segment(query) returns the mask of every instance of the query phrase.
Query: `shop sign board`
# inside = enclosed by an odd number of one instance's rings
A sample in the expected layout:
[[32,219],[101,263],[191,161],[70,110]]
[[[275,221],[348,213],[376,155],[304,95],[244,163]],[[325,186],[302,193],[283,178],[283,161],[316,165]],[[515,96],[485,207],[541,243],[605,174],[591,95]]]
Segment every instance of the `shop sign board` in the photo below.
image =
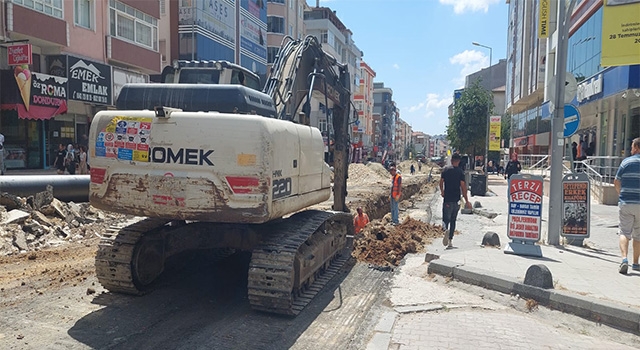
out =
[[513,240],[529,242],[536,242],[540,240],[540,236],[542,221],[541,217],[542,213],[543,195],[543,178],[540,176],[534,176],[526,174],[517,174],[510,177],[509,182],[509,199],[508,203],[509,207],[508,224],[508,237]]
[[562,235],[566,237],[581,238],[590,238],[590,186],[589,177],[584,173],[578,173],[576,174],[568,174],[564,176],[562,183],[563,192],[562,197],[563,218],[562,221]]
[[602,15],[602,33],[601,66],[605,67],[614,66],[620,66],[640,64],[640,52],[639,48],[640,32],[639,18],[640,10],[640,3],[636,0],[605,0]]
[[21,65],[25,64],[30,66],[32,63],[32,48],[31,44],[22,44],[20,45],[13,45],[7,46],[8,65],[10,66]]
[[113,98],[114,104],[117,99],[122,88],[125,84],[134,83],[149,83],[149,76],[145,74],[138,73],[120,69],[113,66]]
[[68,78],[69,100],[76,100],[92,104],[105,105],[112,105],[112,79],[111,66],[72,56],[68,56]]

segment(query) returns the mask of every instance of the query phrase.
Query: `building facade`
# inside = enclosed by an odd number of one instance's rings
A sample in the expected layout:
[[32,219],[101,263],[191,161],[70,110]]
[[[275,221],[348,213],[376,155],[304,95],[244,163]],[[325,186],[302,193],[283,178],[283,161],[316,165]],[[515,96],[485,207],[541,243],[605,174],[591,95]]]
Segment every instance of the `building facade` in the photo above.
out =
[[288,36],[295,40],[302,39],[306,34],[306,29],[304,23],[304,12],[309,9],[306,0],[267,0],[267,58],[268,68],[270,68],[282,44],[284,38]]
[[[640,135],[640,65],[601,67],[600,60],[602,49],[603,0],[583,0],[578,3],[571,14],[567,52],[567,70],[575,76],[578,83],[577,95],[571,103],[578,108],[580,115],[579,129],[568,142],[586,142],[590,147],[593,156],[604,156],[621,157],[630,154],[630,140]],[[551,115],[548,88],[546,94],[540,91],[546,85],[541,83],[543,72],[547,82],[554,76],[553,66],[544,62],[555,62],[555,46],[553,38],[532,40],[527,38],[536,37],[537,23],[536,2],[510,0],[510,19],[509,52],[514,54],[508,58],[507,83],[507,107],[512,115],[512,147],[523,153],[547,154],[549,150],[549,134],[551,127]],[[523,73],[535,71],[539,73],[535,80],[537,89],[531,93],[533,82],[522,77]],[[525,58],[531,56],[540,57],[532,52],[542,53],[544,47],[546,55],[534,62]],[[557,2],[553,2],[552,19],[556,16]],[[526,43],[537,42],[537,49],[532,45],[522,45],[522,40]],[[624,6],[636,6],[632,10],[639,11],[640,3]],[[553,22],[549,32],[556,32]]]
[[395,159],[395,129],[397,116],[396,109],[396,104],[393,100],[393,91],[390,87],[385,87],[383,82],[375,82],[374,85],[374,130],[375,134],[374,153],[375,160],[384,160],[390,158]]
[[27,168],[40,169],[50,167],[59,144],[86,144],[90,121],[96,112],[113,106],[121,87],[127,82],[149,82],[149,74],[158,74],[161,68],[161,59],[159,51],[158,28],[160,16],[160,1],[121,0],[117,1],[71,0],[46,1],[6,0],[2,2],[2,20],[7,30],[1,33],[3,45],[0,49],[0,131],[5,137],[5,163],[8,169]]
[[394,146],[396,159],[399,161],[409,159],[410,156],[415,156],[415,154],[409,154],[412,138],[412,127],[405,121],[400,117],[400,110],[396,109],[397,116],[396,123],[395,148]]
[[430,135],[423,133],[425,132],[417,131],[412,133],[412,142],[416,155],[422,155],[429,156],[429,145]]
[[358,129],[358,132],[352,141],[361,145],[363,154],[365,156],[371,153],[373,149],[373,111],[374,107],[373,94],[373,83],[376,73],[366,62],[362,61],[360,64],[360,83],[358,89],[354,95],[354,102],[358,115],[359,121],[357,125]]
[[266,82],[267,72],[267,32],[272,31],[280,31],[279,25],[284,23],[267,23],[267,3],[263,0],[219,0],[215,1],[201,0],[170,0],[173,5],[170,9],[178,9],[169,13],[170,20],[162,24],[169,26],[169,31],[161,31],[171,33],[177,29],[178,33],[177,40],[170,40],[171,47],[170,52],[178,54],[178,59],[187,60],[224,60],[238,64],[258,74],[262,83]]

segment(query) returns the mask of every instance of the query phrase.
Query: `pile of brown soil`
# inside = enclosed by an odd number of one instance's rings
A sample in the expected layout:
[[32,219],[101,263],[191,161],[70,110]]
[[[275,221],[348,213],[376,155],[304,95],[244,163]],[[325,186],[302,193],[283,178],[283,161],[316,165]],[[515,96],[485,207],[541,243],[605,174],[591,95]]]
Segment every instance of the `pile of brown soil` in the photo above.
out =
[[354,241],[354,248],[352,254],[357,260],[377,266],[397,266],[406,254],[411,253],[415,253],[423,250],[425,245],[430,244],[433,239],[443,235],[443,229],[441,225],[428,224],[418,220],[407,217],[400,225],[394,226],[387,222],[383,221],[376,221],[366,226],[356,237]]

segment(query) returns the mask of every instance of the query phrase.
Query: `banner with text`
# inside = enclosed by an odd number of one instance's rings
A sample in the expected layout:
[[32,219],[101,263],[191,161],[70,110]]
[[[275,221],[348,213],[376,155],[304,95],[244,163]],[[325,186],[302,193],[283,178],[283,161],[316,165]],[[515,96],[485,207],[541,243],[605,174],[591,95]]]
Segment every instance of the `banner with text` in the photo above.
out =
[[536,242],[540,240],[540,236],[542,221],[543,181],[542,177],[525,174],[515,174],[510,177],[509,182],[509,196],[508,207],[509,211],[508,220],[508,231],[507,235],[511,240],[530,241]]
[[499,151],[501,144],[500,140],[501,138],[501,116],[490,116],[489,149],[491,151]]
[[549,38],[549,30],[550,0],[540,0],[539,5],[539,12],[538,35],[539,38]]
[[601,65],[604,67],[640,64],[640,3],[636,0],[605,0],[602,23],[602,38]]

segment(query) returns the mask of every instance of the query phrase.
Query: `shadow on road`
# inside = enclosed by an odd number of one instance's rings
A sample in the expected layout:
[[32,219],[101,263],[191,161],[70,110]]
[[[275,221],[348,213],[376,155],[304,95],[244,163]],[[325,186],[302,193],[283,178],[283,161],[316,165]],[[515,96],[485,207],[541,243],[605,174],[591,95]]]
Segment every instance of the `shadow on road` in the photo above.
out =
[[139,298],[106,292],[95,297],[93,303],[105,306],[79,320],[67,333],[73,338],[92,348],[107,349],[282,349],[291,347],[305,330],[332,301],[336,290],[355,264],[350,259],[342,269],[297,317],[288,317],[252,311],[247,298],[247,275],[250,258],[250,253],[237,253],[221,261],[213,262],[202,252],[183,256],[168,262],[168,268],[158,280],[156,290]]

